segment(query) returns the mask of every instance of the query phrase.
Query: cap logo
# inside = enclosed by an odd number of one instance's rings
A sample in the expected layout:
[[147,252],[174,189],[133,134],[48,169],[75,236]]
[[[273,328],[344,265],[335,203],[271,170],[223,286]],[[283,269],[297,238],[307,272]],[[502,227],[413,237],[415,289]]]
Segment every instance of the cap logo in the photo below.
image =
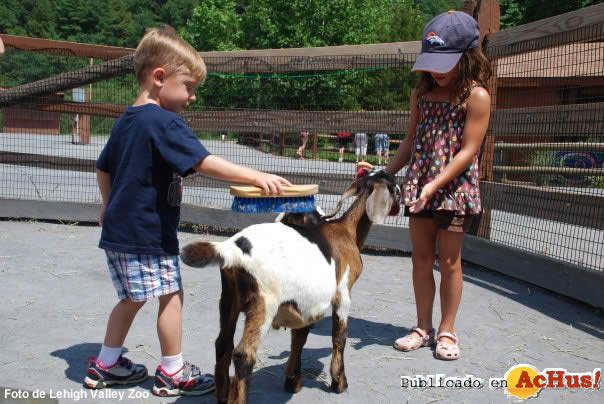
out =
[[445,46],[445,44],[444,40],[439,37],[435,32],[431,32],[427,34],[425,38],[431,45],[436,45]]

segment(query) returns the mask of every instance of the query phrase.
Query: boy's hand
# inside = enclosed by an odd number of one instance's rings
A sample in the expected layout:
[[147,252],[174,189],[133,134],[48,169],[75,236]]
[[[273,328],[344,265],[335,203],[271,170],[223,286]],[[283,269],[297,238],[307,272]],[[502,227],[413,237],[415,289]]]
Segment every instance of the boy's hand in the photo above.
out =
[[101,227],[103,226],[103,222],[104,216],[106,209],[106,204],[102,203],[101,208],[100,214],[99,217],[98,222]]
[[262,172],[254,180],[253,185],[257,186],[263,189],[265,194],[270,195],[278,195],[282,193],[283,186],[291,186],[291,183],[285,179],[279,176]]

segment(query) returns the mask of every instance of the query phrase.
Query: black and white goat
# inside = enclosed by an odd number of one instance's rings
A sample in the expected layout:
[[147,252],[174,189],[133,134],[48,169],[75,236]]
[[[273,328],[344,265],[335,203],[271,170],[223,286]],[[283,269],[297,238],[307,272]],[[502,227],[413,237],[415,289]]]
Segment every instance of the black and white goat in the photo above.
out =
[[[279,222],[254,225],[247,227],[224,242],[194,242],[184,247],[181,254],[182,262],[194,267],[202,267],[216,262],[220,266],[222,289],[220,301],[220,332],[215,344],[217,361],[215,371],[217,400],[221,402],[245,402],[249,382],[261,338],[270,328],[291,327],[291,350],[285,372],[285,390],[298,393],[303,383],[301,372],[301,352],[307,338],[311,325],[331,313],[333,350],[330,370],[333,390],[340,393],[348,387],[344,367],[343,353],[347,336],[347,320],[351,301],[349,292],[362,271],[361,250],[373,222],[382,223],[391,210],[398,207],[400,192],[392,176],[380,170],[356,181],[347,188],[333,213],[323,217],[315,213],[304,215],[287,215]],[[242,339],[234,350],[233,340],[239,312],[245,312],[246,318]],[[343,201],[354,196],[358,197],[340,218],[332,219],[341,209]],[[235,368],[235,375],[229,388],[229,368],[232,357]]]

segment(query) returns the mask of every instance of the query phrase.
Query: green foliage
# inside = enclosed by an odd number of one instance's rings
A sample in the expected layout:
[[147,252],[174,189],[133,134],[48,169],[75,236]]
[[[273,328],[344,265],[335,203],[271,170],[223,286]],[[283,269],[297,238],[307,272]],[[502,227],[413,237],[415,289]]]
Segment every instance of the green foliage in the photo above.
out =
[[413,0],[413,5],[418,9],[430,19],[435,16],[449,10],[460,10],[463,4],[463,0]]
[[602,3],[604,0],[500,0],[501,22],[501,29],[505,29],[565,13],[582,8]]
[[[286,1],[258,0],[3,0],[0,4],[0,32],[12,34],[118,46],[135,47],[147,28],[161,24],[171,25],[199,51],[304,47],[419,40],[425,23],[432,17],[447,10],[461,8],[464,0],[290,0]],[[278,76],[234,77],[210,76],[199,92],[198,108],[335,109],[360,110],[407,108],[414,79],[407,66],[395,66],[384,70],[364,71],[345,71],[333,76],[329,71],[308,72],[292,77],[286,73]],[[10,51],[0,61],[0,86],[12,86],[40,79],[88,65],[88,59]],[[502,15],[502,29],[602,2],[602,0],[500,0]],[[130,103],[136,94],[136,86],[131,76],[96,84],[93,88],[93,100],[111,103]]]
[[518,0],[500,0],[500,11],[501,15],[500,20],[500,29],[502,30],[510,28],[521,24],[524,16],[524,8]]
[[198,51],[209,51],[216,50],[220,51],[237,49],[241,35],[240,28],[240,18],[236,11],[236,2],[233,0],[206,0],[200,5],[194,8],[192,15],[185,28],[178,31],[182,37],[194,46]]

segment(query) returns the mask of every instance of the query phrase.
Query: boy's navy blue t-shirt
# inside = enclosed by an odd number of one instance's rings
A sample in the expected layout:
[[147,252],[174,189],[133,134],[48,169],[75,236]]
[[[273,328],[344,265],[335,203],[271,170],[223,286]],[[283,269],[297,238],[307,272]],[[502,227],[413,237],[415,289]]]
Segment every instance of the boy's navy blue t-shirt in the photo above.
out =
[[132,254],[175,255],[179,253],[177,230],[180,217],[180,201],[182,193],[182,177],[194,172],[193,167],[210,154],[178,114],[166,110],[155,104],[147,104],[140,106],[128,107],[123,115],[115,122],[109,139],[96,162],[96,168],[110,174],[111,191],[104,218],[99,248]]

